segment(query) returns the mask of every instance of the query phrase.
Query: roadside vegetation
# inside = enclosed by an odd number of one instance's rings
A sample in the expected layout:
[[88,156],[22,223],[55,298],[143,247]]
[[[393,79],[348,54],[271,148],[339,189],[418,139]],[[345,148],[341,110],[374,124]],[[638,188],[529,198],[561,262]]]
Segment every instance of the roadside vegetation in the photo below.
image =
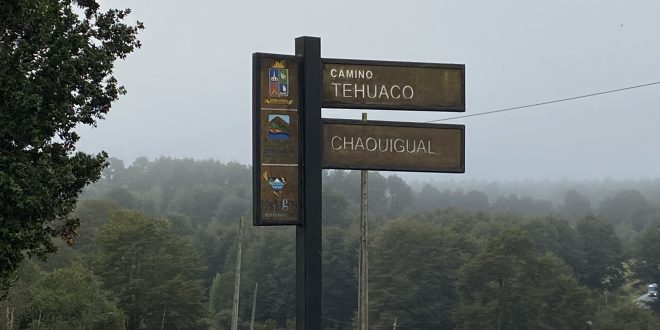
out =
[[[372,172],[369,179],[370,241],[370,321],[373,329],[392,328],[395,321],[403,329],[655,329],[660,320],[655,302],[638,302],[648,283],[660,281],[660,181],[552,183],[484,183],[468,190],[427,183],[407,183],[399,177]],[[98,182],[85,189],[74,213],[80,220],[80,230],[72,247],[55,237],[52,242],[59,250],[44,261],[33,258],[22,262],[16,282],[0,305],[0,329],[225,329],[229,327],[235,275],[239,217],[251,220],[251,169],[243,164],[198,160],[162,158],[150,161],[142,157],[129,166],[113,158]],[[357,265],[359,234],[359,172],[331,171],[324,172],[323,318],[326,329],[352,329],[357,307]],[[257,283],[256,329],[289,329],[295,324],[295,230],[291,227],[251,227],[245,228],[241,282],[240,328],[249,328],[254,288]]]

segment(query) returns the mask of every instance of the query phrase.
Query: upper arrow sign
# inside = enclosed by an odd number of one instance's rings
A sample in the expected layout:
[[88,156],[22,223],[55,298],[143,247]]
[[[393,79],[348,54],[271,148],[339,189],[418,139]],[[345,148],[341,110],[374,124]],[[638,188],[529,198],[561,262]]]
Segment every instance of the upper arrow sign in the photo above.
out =
[[461,112],[465,112],[465,66],[461,64],[446,64],[376,61],[339,59],[322,59],[323,67],[323,99],[322,106],[328,108],[390,109],[395,110],[421,110]]

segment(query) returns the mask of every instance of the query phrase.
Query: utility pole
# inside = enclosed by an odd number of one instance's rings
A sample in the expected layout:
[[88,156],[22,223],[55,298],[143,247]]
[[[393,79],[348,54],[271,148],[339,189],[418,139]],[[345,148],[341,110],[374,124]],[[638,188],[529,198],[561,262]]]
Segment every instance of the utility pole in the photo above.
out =
[[[367,330],[369,325],[368,320],[368,314],[369,310],[368,305],[368,225],[368,170],[361,170],[361,220],[360,227],[361,233],[360,248],[359,265],[358,269],[359,281],[358,288],[359,292],[358,307],[358,330]],[[362,113],[362,120],[367,122],[367,113]]]
[[[7,322],[6,329],[9,330],[13,330],[14,328],[14,312],[15,308],[11,306],[11,314],[10,311],[9,297],[7,297],[6,312],[6,318]],[[39,326],[41,316],[41,312],[38,324]]]
[[258,283],[255,283],[255,285],[253,297],[252,314],[251,317],[250,330],[254,330],[254,326],[256,311],[257,292],[258,288]]
[[163,330],[164,329],[165,319],[166,314],[167,306],[165,306],[164,309],[162,316],[161,325],[161,330]]
[[237,330],[238,318],[239,297],[240,291],[241,260],[242,252],[243,230],[243,224],[244,220],[241,216],[240,220],[238,240],[238,248],[236,266],[236,271],[233,302],[232,315],[231,330]]

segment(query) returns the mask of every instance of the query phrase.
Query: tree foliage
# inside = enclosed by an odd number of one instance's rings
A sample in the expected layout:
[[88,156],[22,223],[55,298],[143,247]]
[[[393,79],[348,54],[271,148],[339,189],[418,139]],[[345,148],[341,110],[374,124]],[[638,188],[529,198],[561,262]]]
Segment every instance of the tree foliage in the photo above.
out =
[[107,297],[107,293],[103,291],[97,278],[88,270],[79,265],[70,268],[60,269],[46,275],[37,283],[33,303],[30,307],[30,311],[22,321],[30,328],[40,328],[36,324],[41,324],[51,329],[123,329],[123,314],[117,306],[117,302]]
[[640,278],[650,283],[655,283],[660,281],[660,219],[657,219],[645,230],[639,239],[638,244],[637,255],[638,259],[635,268]]
[[3,320],[3,325],[11,324],[20,329],[38,329],[43,328],[64,330],[69,329],[123,329],[123,312],[117,307],[117,302],[109,292],[102,290],[99,280],[91,271],[79,264],[69,267],[61,268],[50,273],[43,273],[34,263],[26,263],[20,268],[19,273],[22,279],[12,289],[11,293],[5,303],[4,310],[11,310],[15,311],[13,320]]
[[95,263],[95,272],[103,279],[104,287],[118,294],[119,305],[126,315],[126,328],[137,329],[145,325],[149,328],[159,327],[163,324],[170,329],[190,329],[203,327],[206,315],[205,296],[201,277],[204,267],[188,239],[171,235],[165,222],[151,219],[139,213],[128,211],[119,211],[113,215],[110,222],[100,229],[97,237],[100,253]]
[[575,228],[568,220],[552,216],[543,218],[537,218],[521,225],[527,232],[530,237],[534,242],[535,247],[542,253],[548,253],[553,254],[559,257],[567,264],[572,267],[574,273],[584,269],[584,257],[581,244],[578,240],[577,232]]
[[370,290],[371,324],[382,327],[390,325],[396,320],[405,327],[423,329],[451,329],[450,312],[457,297],[455,286],[458,270],[467,257],[471,245],[454,232],[443,227],[411,220],[395,220],[386,224],[375,238],[373,248],[370,252],[371,262],[369,271],[371,280]]
[[77,220],[63,220],[74,208],[77,196],[85,185],[98,179],[101,171],[106,163],[106,153],[92,155],[74,151],[79,137],[75,131],[76,124],[94,125],[108,113],[112,102],[125,92],[113,75],[113,66],[116,59],[123,58],[141,44],[135,37],[143,24],[130,25],[123,22],[131,10],[110,10],[102,12],[96,0],[7,0],[0,3],[0,261],[0,290],[7,291],[10,277],[26,254],[42,256],[55,250],[50,238],[59,235],[68,240],[75,237]]
[[341,319],[349,320],[357,308],[357,274],[358,256],[356,252],[359,244],[359,235],[357,230],[346,230],[334,227],[330,227],[325,229],[323,233],[323,262],[322,266],[323,276],[322,314],[326,316],[328,325],[342,326],[332,321]]
[[602,203],[599,209],[599,214],[613,224],[627,224],[638,231],[646,227],[652,219],[654,210],[653,210],[644,196],[638,190],[626,190],[616,193],[614,196],[606,198]]
[[[287,319],[295,319],[295,292],[296,278],[295,255],[295,232],[288,228],[265,228],[261,228],[252,233],[257,235],[247,237],[245,241],[251,241],[244,253],[241,284],[242,288],[241,297],[252,297],[254,284],[258,282],[258,290],[257,311],[261,319],[271,319],[282,325],[286,324]],[[251,314],[251,303],[249,299],[242,299],[241,314],[246,316]],[[234,275],[236,250],[230,250],[230,266],[226,267]]]
[[593,329],[604,330],[618,330],[622,329],[647,330],[657,329],[660,322],[660,317],[652,312],[648,310],[641,308],[630,302],[625,302],[613,306],[609,306],[600,311],[596,316],[593,323]]
[[623,267],[622,263],[623,259],[621,242],[615,233],[612,225],[602,219],[591,216],[587,216],[576,223],[576,228],[583,259],[583,268],[576,271],[578,277],[582,283],[591,288],[598,289],[606,289],[611,290],[618,287],[622,284],[623,271]]
[[523,230],[512,226],[503,230],[488,239],[481,251],[461,268],[458,284],[460,299],[454,310],[454,320],[458,329],[585,329],[590,310],[588,290],[578,285],[570,270],[559,258],[549,255],[537,255],[531,240]]
[[231,273],[226,273],[220,274],[218,273],[213,279],[212,283],[209,289],[209,308],[214,317],[218,322],[228,328],[231,320],[229,319],[232,306],[232,300],[226,298],[233,296],[233,292],[235,280],[235,274]]
[[[517,192],[492,194],[494,183],[481,190],[473,186],[451,189],[449,183],[419,185],[419,192],[398,178],[371,172],[370,177],[370,328],[391,328],[396,318],[399,329],[494,329],[500,324],[501,329],[587,329],[590,320],[593,328],[653,328],[656,310],[644,311],[629,302],[641,295],[646,284],[657,281],[655,273],[643,273],[658,269],[657,227],[654,223],[640,233],[631,225],[636,216],[628,217],[616,224],[604,215],[597,201],[608,201],[605,193],[596,199],[588,185],[578,187],[607,221],[598,218],[576,219],[564,218],[572,208],[574,217],[584,213],[586,203],[571,203],[575,196],[564,191],[552,195],[557,200],[537,199]],[[152,161],[142,157],[127,167],[119,160],[110,158],[111,166],[103,170],[101,180],[86,189],[75,215],[81,218],[80,236],[74,249],[63,247],[45,263],[30,262],[41,269],[22,273],[9,298],[14,324],[26,327],[36,314],[23,307],[33,305],[36,290],[47,300],[56,295],[57,286],[36,285],[48,273],[93,259],[91,270],[101,281],[108,300],[115,303],[134,329],[136,322],[143,328],[225,328],[229,327],[236,267],[238,215],[250,214],[250,168],[239,164],[163,157]],[[357,302],[359,171],[325,171],[323,193],[323,329],[352,329]],[[255,329],[293,329],[295,310],[295,228],[247,227],[244,231],[239,317],[239,328],[248,328],[254,287],[258,283]],[[621,254],[620,225],[636,233],[631,242],[640,246],[626,255]],[[645,187],[646,204],[638,203],[628,214],[636,214],[639,208],[657,212],[650,186]],[[61,309],[72,329],[87,316],[68,312],[64,306],[50,307],[51,313]],[[0,319],[8,314],[0,302]],[[196,324],[181,315],[196,315]],[[117,213],[121,206],[135,209]]]
[[593,212],[589,198],[580,193],[575,190],[568,190],[564,198],[564,203],[560,211],[564,215],[570,219],[579,219],[591,214]]

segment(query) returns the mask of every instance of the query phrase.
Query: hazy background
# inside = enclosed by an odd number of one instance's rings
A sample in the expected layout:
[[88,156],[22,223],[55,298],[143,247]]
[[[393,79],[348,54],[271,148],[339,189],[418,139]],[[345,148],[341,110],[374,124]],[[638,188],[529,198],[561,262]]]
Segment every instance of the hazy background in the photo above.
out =
[[[144,46],[116,67],[117,78],[128,90],[97,128],[81,128],[80,151],[93,152],[104,150],[130,164],[137,157],[186,157],[251,163],[251,53],[256,52],[294,54],[294,38],[305,35],[321,37],[322,57],[450,63],[466,64],[466,115],[660,81],[660,1],[377,1],[204,1],[143,0],[139,1],[104,1],[105,7],[132,8],[131,20],[142,20],[147,27],[140,36]],[[660,165],[660,129],[660,85],[523,110],[449,121],[466,125],[466,174],[416,174],[403,177],[425,180],[497,179],[501,180],[552,179],[657,178]],[[453,116],[457,113],[425,112],[369,111],[369,119],[424,122]],[[326,110],[323,116],[359,119],[361,110]]]

